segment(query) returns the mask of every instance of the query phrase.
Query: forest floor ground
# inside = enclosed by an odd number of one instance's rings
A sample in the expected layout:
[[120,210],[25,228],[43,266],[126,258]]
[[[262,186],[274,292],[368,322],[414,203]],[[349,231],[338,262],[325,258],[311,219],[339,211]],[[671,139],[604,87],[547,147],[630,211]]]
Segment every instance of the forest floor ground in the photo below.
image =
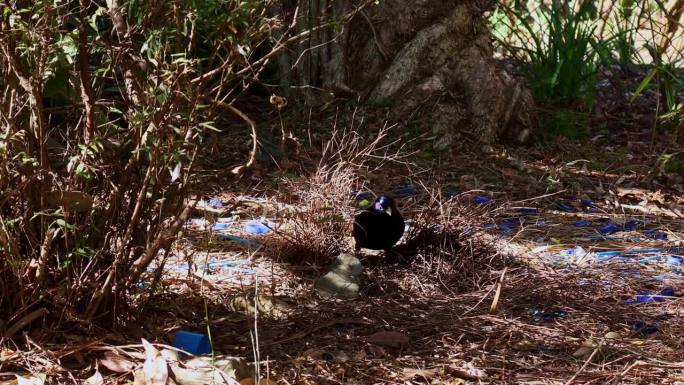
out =
[[[89,361],[87,353],[97,351],[106,383],[129,383],[132,365],[145,357],[129,353],[140,350],[140,338],[170,344],[178,330],[210,332],[215,355],[242,357],[251,362],[258,358],[261,375],[281,384],[582,384],[684,384],[684,225],[681,211],[684,206],[684,161],[679,157],[681,139],[677,131],[653,129],[652,105],[626,105],[623,93],[603,98],[597,114],[586,120],[587,135],[572,139],[555,135],[529,146],[480,145],[466,136],[456,139],[448,150],[436,151],[428,122],[419,119],[390,127],[373,152],[362,156],[369,162],[363,167],[341,147],[355,143],[358,152],[386,126],[386,111],[331,104],[313,114],[281,117],[268,106],[247,112],[267,116],[259,123],[261,150],[254,166],[238,179],[230,172],[252,147],[246,133],[237,128],[218,135],[199,172],[201,190],[192,198],[205,201],[207,210],[197,210],[164,266],[160,288],[149,298],[150,288],[142,284],[139,294],[144,317],[138,326],[69,348],[47,345],[33,351],[65,367],[68,358]],[[359,297],[343,300],[320,298],[313,288],[315,280],[326,272],[328,263],[340,250],[352,250],[352,239],[348,236],[356,201],[348,192],[360,190],[376,193],[390,192],[397,197],[399,209],[416,226],[442,225],[454,234],[449,244],[431,244],[406,261],[398,262],[364,252]],[[124,358],[100,357],[105,344],[110,351],[130,351]],[[278,143],[282,126],[294,136],[281,148]],[[326,143],[339,150],[336,157],[324,152]],[[332,173],[343,157],[349,163]],[[279,230],[279,224],[287,222],[292,226]],[[323,164],[329,172],[316,174]]]
[[[262,235],[246,234],[244,224],[257,219],[271,226],[287,220],[280,211],[309,195],[314,173],[331,126],[347,133],[363,132],[369,142],[385,123],[377,112],[345,107],[325,111],[292,127],[301,147],[280,153],[277,145],[236,185],[227,165],[243,144],[228,136],[219,139],[218,154],[206,170],[205,199],[222,199],[217,215],[197,217],[189,236],[178,245],[177,259],[209,267],[200,270],[201,280],[185,271],[167,276],[168,294],[154,305],[169,309],[165,325],[154,325],[169,342],[177,329],[205,330],[208,322],[216,352],[254,358],[251,333],[257,332],[262,374],[284,384],[439,384],[488,383],[533,384],[608,383],[621,384],[684,383],[684,301],[684,245],[682,160],[678,160],[678,132],[652,129],[653,118],[643,108],[604,104],[603,114],[589,120],[588,135],[581,138],[554,137],[532,146],[482,146],[464,138],[447,151],[433,151],[434,137],[415,135],[406,125],[387,134],[385,154],[401,155],[358,177],[372,193],[392,192],[407,219],[423,215],[428,205],[441,209],[451,197],[468,208],[458,212],[460,249],[438,250],[402,263],[387,261],[380,256],[364,255],[359,298],[347,300],[322,300],[313,289],[314,281],[327,271],[319,248],[293,238],[276,244],[300,243],[293,251],[263,246],[282,236],[278,230]],[[331,191],[322,207],[350,203]],[[321,224],[319,241],[341,242]],[[273,119],[273,138],[284,125],[287,119]],[[221,216],[232,225],[214,225],[214,231],[206,231]],[[257,291],[258,305],[251,305]]]

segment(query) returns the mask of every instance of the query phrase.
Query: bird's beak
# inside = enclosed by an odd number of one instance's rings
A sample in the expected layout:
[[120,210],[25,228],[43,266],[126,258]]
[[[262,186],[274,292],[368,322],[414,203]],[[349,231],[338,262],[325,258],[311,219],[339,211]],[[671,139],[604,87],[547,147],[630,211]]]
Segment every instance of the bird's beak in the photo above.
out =
[[388,207],[383,211],[387,214],[391,216],[392,215],[392,211],[391,207]]

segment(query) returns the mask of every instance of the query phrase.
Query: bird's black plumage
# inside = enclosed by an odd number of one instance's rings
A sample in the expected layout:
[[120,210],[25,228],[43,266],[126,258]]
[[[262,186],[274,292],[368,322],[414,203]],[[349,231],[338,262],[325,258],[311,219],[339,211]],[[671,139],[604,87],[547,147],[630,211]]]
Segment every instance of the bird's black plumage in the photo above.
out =
[[403,218],[397,209],[395,203],[390,197],[380,195],[370,207],[355,216],[353,228],[353,234],[355,241],[355,249],[363,248],[389,251],[399,240],[403,234],[405,225]]

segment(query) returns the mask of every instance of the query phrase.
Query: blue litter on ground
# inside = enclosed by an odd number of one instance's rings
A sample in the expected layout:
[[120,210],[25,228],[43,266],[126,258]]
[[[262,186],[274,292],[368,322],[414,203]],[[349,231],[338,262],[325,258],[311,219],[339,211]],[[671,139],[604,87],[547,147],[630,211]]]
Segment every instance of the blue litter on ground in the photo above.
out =
[[510,217],[502,220],[502,223],[506,224],[508,226],[515,227],[519,227],[525,221],[525,217]]
[[513,228],[510,227],[506,225],[499,225],[498,228],[500,230],[507,233],[513,231]]
[[476,196],[474,199],[475,204],[479,205],[484,204],[491,202],[491,199],[487,197],[481,196]]
[[655,255],[653,256],[647,257],[639,259],[639,263],[649,263],[658,262],[662,261],[663,257],[662,255]]
[[205,334],[186,331],[178,331],[175,337],[172,345],[177,348],[194,355],[202,355],[211,353],[211,344],[207,335]]
[[232,235],[228,234],[224,234],[218,233],[217,237],[222,239],[234,241],[238,243],[242,244],[248,247],[255,248],[259,246],[257,242],[247,239]]
[[653,239],[658,240],[665,240],[667,239],[667,235],[662,231],[656,230],[643,230],[642,233],[646,236]]
[[491,223],[487,224],[482,225],[482,228],[486,229],[490,229],[498,227],[496,226],[498,225]]
[[590,221],[588,220],[580,220],[575,222],[572,224],[576,227],[585,227],[589,225],[590,223]]
[[672,265],[677,265],[684,264],[684,257],[669,255],[671,256],[667,256],[666,263]]
[[212,225],[211,229],[214,230],[220,230],[227,229],[231,227],[232,223],[216,223]]
[[645,336],[648,335],[656,333],[658,331],[658,327],[654,324],[650,324],[643,321],[637,321],[632,324],[632,329],[640,334]]
[[626,304],[634,304],[656,302],[661,302],[671,297],[675,297],[675,290],[671,287],[664,287],[657,295],[647,291],[641,292],[637,294],[635,299],[625,301]]
[[209,200],[207,204],[210,206],[215,207],[222,207],[224,206],[226,202],[223,200],[219,198],[213,198]]
[[599,231],[603,234],[612,234],[620,231],[621,229],[620,227],[612,223],[609,224],[600,228]]
[[245,224],[245,231],[251,234],[255,234],[260,235],[269,233],[271,230],[269,227],[260,222],[256,221],[250,221]]
[[625,231],[629,231],[634,230],[639,226],[643,225],[645,223],[644,222],[637,220],[632,220],[628,221],[623,224],[623,228]]
[[217,268],[227,266],[233,266],[246,264],[250,261],[246,260],[225,260],[223,261],[213,261],[203,265],[198,268],[202,269]]
[[570,212],[574,212],[575,210],[575,208],[571,205],[567,203],[563,202],[557,202],[556,204],[557,208],[561,210],[561,211]]
[[581,200],[580,198],[580,202],[582,206],[582,207],[589,208],[598,208],[598,206],[592,201],[591,200],[582,198]]

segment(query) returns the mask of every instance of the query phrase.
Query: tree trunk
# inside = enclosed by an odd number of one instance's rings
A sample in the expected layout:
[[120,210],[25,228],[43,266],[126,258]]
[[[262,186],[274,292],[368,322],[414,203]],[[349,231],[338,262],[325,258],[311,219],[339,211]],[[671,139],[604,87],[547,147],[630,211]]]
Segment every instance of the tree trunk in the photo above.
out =
[[434,147],[446,149],[457,136],[471,134],[484,143],[506,138],[521,141],[527,139],[532,117],[532,98],[528,91],[496,66],[483,1],[473,0],[380,0],[377,5],[372,2],[364,7],[346,0],[297,0],[297,33],[321,23],[351,18],[346,24],[316,31],[303,43],[280,59],[283,87],[294,87],[308,104],[316,104],[327,93],[359,96],[365,102],[392,106],[395,119],[404,121],[413,116],[430,117],[425,120],[438,139]]

